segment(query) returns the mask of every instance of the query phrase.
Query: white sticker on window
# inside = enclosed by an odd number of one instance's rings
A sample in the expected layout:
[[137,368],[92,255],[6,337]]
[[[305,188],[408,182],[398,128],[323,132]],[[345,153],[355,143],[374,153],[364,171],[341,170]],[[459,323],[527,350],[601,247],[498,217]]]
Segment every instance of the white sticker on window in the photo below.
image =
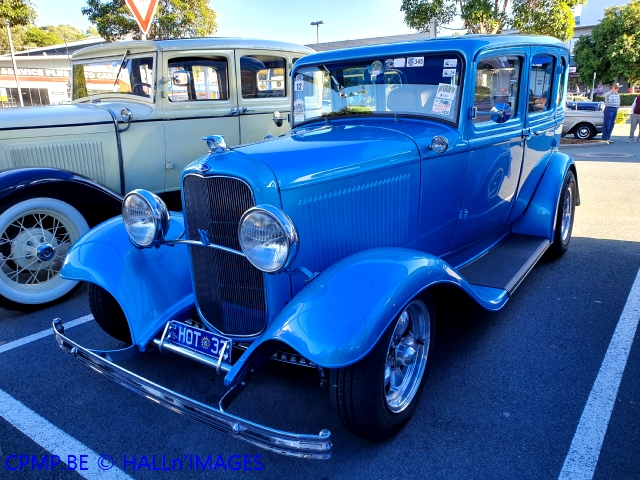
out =
[[445,84],[443,83],[439,83],[436,94],[436,98],[439,98],[449,100],[454,100],[457,89],[456,85]]
[[304,100],[300,99],[294,101],[293,107],[294,115],[294,122],[303,122],[305,119],[305,104]]
[[424,57],[408,57],[407,60],[407,66],[410,67],[423,67],[424,65]]
[[457,70],[455,69],[443,69],[442,77],[452,77],[456,76]]
[[294,91],[299,92],[303,91],[304,89],[304,78],[302,74],[298,74],[295,78],[294,87]]
[[444,63],[443,67],[457,67],[457,59],[444,59]]
[[389,69],[394,68],[394,59],[387,59],[386,61],[385,59],[384,65],[385,69]]
[[452,103],[450,100],[435,98],[432,109],[432,113],[444,115],[450,115],[450,112]]
[[397,68],[404,68],[405,66],[405,58],[397,58],[395,59],[394,60],[394,67]]

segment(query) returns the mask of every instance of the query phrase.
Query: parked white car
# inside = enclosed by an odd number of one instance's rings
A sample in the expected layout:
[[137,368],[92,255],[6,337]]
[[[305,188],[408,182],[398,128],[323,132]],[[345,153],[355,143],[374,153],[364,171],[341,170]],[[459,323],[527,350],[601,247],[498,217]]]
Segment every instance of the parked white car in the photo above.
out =
[[597,134],[602,132],[604,118],[604,114],[602,110],[575,110],[567,108],[565,112],[565,118],[563,123],[562,132],[563,135],[572,133],[576,139],[588,140],[596,136]]
[[71,105],[17,108],[0,111],[0,307],[21,310],[55,301],[70,292],[76,284],[60,278],[58,274],[69,246],[93,225],[120,213],[121,196],[132,189],[143,188],[161,195],[174,207],[180,205],[180,175],[185,166],[207,151],[200,138],[215,133],[224,135],[228,146],[258,141],[268,134],[275,136],[287,132],[291,93],[286,80],[296,59],[314,51],[306,47],[288,43],[247,39],[203,38],[178,40],[117,42],[81,49],[72,56]]

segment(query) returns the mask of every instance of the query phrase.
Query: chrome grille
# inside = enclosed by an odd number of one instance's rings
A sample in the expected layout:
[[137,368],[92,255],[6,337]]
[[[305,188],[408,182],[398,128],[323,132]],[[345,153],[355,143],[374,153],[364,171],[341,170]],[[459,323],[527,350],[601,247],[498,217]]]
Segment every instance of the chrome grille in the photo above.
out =
[[[263,273],[256,268],[244,257],[215,249],[189,246],[196,301],[204,320],[223,333],[246,336],[258,334],[264,330],[267,322],[265,292]],[[241,250],[237,233],[239,221],[243,213],[254,205],[252,191],[246,183],[237,179],[226,177],[188,175],[183,179],[184,213],[188,238],[192,240],[200,240],[198,229],[207,230],[209,242],[237,250]]]

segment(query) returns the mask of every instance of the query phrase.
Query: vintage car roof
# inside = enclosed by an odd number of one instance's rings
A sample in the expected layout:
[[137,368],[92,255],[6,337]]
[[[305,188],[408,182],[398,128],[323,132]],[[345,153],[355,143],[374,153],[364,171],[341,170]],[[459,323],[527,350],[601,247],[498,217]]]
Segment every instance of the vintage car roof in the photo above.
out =
[[547,36],[521,35],[466,35],[462,36],[450,36],[433,39],[422,39],[404,42],[373,45],[320,52],[303,58],[296,63],[296,68],[306,64],[327,63],[343,60],[347,58],[354,59],[381,56],[406,55],[430,52],[459,51],[469,58],[473,57],[476,53],[486,49],[501,47],[532,46],[550,46],[562,48],[568,51],[568,47],[558,39]]
[[218,49],[234,49],[238,48],[293,51],[307,54],[315,52],[310,48],[292,43],[268,40],[227,37],[209,37],[203,38],[163,40],[140,40],[116,42],[97,45],[78,50],[72,54],[72,61],[105,56],[118,55],[128,49],[131,54],[158,51],[168,51]]

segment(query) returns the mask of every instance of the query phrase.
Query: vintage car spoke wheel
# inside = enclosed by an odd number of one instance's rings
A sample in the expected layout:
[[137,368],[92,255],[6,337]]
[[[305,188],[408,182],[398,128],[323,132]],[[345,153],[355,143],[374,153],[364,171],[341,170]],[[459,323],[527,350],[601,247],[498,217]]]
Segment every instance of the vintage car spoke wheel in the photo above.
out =
[[90,228],[81,214],[72,206],[64,202],[49,198],[34,198],[9,205],[0,216],[0,307],[16,310],[26,310],[52,302],[71,292],[78,283],[62,279],[59,274],[65,257],[72,244]]
[[596,129],[592,125],[583,123],[576,126],[574,130],[574,137],[577,139],[590,139],[594,137],[597,133]]
[[435,324],[431,296],[427,293],[411,302],[390,326],[382,337],[367,356],[355,365],[331,371],[331,389],[332,403],[339,413],[341,421],[348,430],[361,437],[376,441],[385,440],[402,428],[409,421],[416,408],[428,373],[428,358],[433,339],[433,331]]
[[576,185],[574,173],[570,169],[566,174],[559,200],[554,236],[554,240],[548,251],[549,258],[558,258],[566,252],[569,246],[574,221],[576,201]]
[[90,308],[95,320],[102,329],[104,331],[112,337],[127,343],[131,343],[131,335],[127,320],[119,304],[112,295],[103,288],[94,284],[89,284],[89,298]]

